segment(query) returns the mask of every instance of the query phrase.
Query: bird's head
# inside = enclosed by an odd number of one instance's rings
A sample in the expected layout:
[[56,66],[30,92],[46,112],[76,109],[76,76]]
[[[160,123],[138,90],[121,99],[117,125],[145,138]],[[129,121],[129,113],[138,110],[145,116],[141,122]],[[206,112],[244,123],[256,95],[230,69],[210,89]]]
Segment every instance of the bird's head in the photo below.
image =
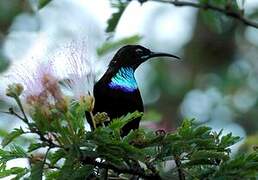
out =
[[180,59],[180,58],[174,55],[166,53],[154,52],[142,46],[138,45],[126,45],[119,49],[111,61],[109,65],[110,68],[130,67],[131,67],[134,69],[135,69],[141,64],[151,58],[158,57],[163,57],[161,56],[176,58],[176,59]]

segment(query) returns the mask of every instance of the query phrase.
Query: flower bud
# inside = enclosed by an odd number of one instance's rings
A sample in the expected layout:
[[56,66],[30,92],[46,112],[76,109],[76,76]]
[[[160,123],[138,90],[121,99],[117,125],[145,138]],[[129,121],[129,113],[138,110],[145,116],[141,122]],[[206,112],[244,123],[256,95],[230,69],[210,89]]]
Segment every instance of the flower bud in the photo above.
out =
[[106,122],[110,121],[110,119],[107,113],[105,112],[101,112],[103,113],[98,113],[94,116],[94,120],[96,123],[97,124],[104,124],[102,123]]
[[16,83],[8,85],[8,87],[6,91],[6,95],[10,97],[19,97],[23,91],[23,86],[19,83]]
[[82,96],[80,99],[80,104],[81,106],[85,106],[85,110],[89,112],[92,112],[94,107],[95,101],[94,97],[90,95],[86,95],[88,96]]
[[67,99],[66,99],[63,98],[59,100],[55,105],[57,109],[63,112],[67,112],[68,110],[68,103]]

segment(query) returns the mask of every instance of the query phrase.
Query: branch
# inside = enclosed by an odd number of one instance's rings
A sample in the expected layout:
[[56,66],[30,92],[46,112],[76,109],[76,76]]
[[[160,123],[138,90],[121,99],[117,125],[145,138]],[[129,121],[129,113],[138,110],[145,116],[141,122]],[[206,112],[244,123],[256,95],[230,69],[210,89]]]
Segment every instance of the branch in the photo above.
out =
[[14,112],[13,108],[9,108],[9,111],[0,111],[0,113],[9,114],[9,115],[13,115],[22,120],[23,122],[24,120],[24,118],[20,116],[20,115],[15,112]]
[[31,127],[30,129],[31,133],[33,133],[37,134],[42,142],[46,142],[50,148],[59,147],[57,148],[62,148],[60,145],[56,144],[51,140],[45,137],[38,129],[39,128],[32,129]]
[[185,176],[181,167],[181,162],[179,157],[178,156],[174,156],[175,161],[177,168],[179,180],[185,180]]
[[18,96],[13,98],[15,99],[15,100],[18,105],[18,106],[20,109],[23,115],[23,121],[28,124],[29,122],[23,107],[21,102]]
[[162,3],[167,3],[171,4],[175,6],[181,7],[186,6],[197,8],[205,10],[210,10],[215,11],[221,13],[238,20],[244,23],[244,24],[258,29],[258,23],[255,22],[250,20],[243,16],[242,12],[241,11],[237,12],[238,11],[234,11],[229,7],[228,6],[222,7],[216,6],[209,3],[197,3],[185,1],[175,0],[171,1],[167,0],[148,0]]
[[129,174],[134,175],[138,175],[140,177],[147,179],[154,179],[161,180],[161,178],[158,173],[147,173],[141,168],[131,168],[127,167],[117,166],[111,163],[107,162],[97,162],[94,158],[90,157],[83,157],[81,160],[81,161],[83,164],[87,164],[96,166],[100,168],[107,169],[112,169],[114,172],[119,173]]
[[35,125],[37,124],[34,124],[35,128],[33,128],[26,117],[24,110],[23,113],[24,117],[22,117],[17,113],[12,109],[14,108],[10,108],[9,111],[5,112],[6,111],[0,111],[0,113],[4,113],[8,114],[13,115],[20,119],[26,124],[27,124],[30,131],[31,132],[25,132],[28,133],[33,133],[37,134],[40,138],[41,141],[44,142],[48,143],[49,147],[61,147],[61,146],[56,144],[49,139],[45,138],[43,134],[39,131],[39,128]]

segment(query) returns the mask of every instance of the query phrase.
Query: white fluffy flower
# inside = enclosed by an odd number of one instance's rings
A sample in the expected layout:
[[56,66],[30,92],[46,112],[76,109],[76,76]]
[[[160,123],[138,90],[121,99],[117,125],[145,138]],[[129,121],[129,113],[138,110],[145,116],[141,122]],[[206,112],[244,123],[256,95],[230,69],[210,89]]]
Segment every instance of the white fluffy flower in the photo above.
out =
[[[14,67],[11,71],[11,75],[9,75],[8,79],[16,83],[20,83],[24,86],[24,91],[22,95],[23,100],[28,104],[32,104],[36,102],[40,104],[53,103],[64,99],[63,95],[68,95],[72,99],[80,101],[88,98],[88,96],[93,94],[93,89],[95,76],[94,67],[94,61],[96,64],[96,49],[92,47],[90,43],[85,40],[78,40],[70,42],[68,45],[61,47],[58,52],[50,58],[45,58],[50,60],[45,61],[43,60],[39,61],[35,59],[33,61],[29,61],[29,63],[23,63]],[[66,88],[61,89],[59,81],[64,87]]]
[[12,70],[13,72],[8,77],[8,78],[17,83],[21,83],[22,84],[24,88],[24,92],[22,93],[22,97],[26,102],[32,97],[38,97],[43,95],[45,88],[43,82],[43,81],[46,76],[50,77],[54,80],[56,80],[52,66],[52,63],[49,61],[39,61],[41,62],[34,60],[36,61],[31,61],[30,64],[23,63],[18,65]]
[[60,49],[60,50],[54,58],[55,69],[56,69],[61,79],[64,79],[64,84],[69,93],[71,94],[74,99],[79,100],[83,97],[88,95],[92,95],[95,76],[94,65],[94,61],[96,64],[96,59],[95,48],[91,47],[91,44],[85,40],[76,40],[78,41],[73,41],[66,46]]

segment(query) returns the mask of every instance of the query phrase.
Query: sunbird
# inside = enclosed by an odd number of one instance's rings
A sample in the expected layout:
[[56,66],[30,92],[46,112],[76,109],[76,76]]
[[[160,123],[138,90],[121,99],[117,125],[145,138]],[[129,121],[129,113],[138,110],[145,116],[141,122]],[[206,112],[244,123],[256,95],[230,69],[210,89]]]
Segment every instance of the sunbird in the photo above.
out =
[[[94,86],[93,94],[95,99],[95,103],[93,111],[93,114],[104,112],[106,112],[108,116],[111,120],[136,111],[140,112],[144,112],[144,108],[142,98],[134,74],[136,69],[143,63],[148,60],[152,58],[159,57],[170,57],[174,59],[181,59],[176,56],[171,54],[158,52],[154,52],[140,45],[126,45],[121,48],[117,51],[112,59],[109,64],[107,70],[101,78]],[[122,128],[121,136],[125,136],[132,130],[138,129],[141,117],[132,120]],[[89,123],[92,129],[93,124],[90,121]]]

